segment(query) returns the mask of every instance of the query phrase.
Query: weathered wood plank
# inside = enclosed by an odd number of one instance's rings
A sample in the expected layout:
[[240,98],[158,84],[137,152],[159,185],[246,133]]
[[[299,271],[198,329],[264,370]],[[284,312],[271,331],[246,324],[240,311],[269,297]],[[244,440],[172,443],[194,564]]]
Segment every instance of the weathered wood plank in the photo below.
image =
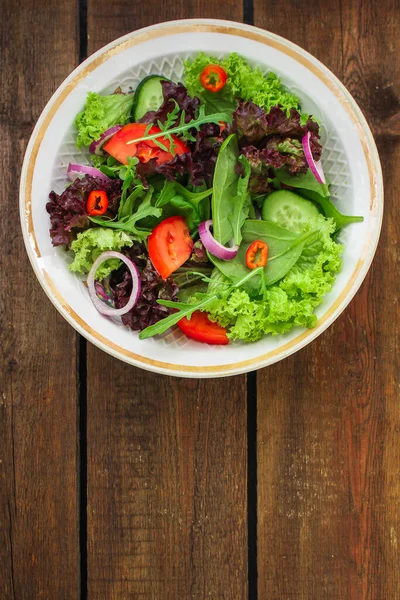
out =
[[[77,422],[76,334],[50,304],[37,282],[24,249],[18,214],[18,183],[23,154],[32,128],[44,105],[57,86],[74,67],[77,59],[76,20],[76,3],[68,0],[53,5],[43,1],[26,0],[17,7],[10,1],[3,2],[0,23],[2,73],[0,111],[0,128],[2,144],[0,178],[2,217],[0,224],[1,254],[0,263],[0,596],[5,599],[60,598],[78,598],[79,591],[78,507],[77,498]],[[49,190],[43,190],[43,202]]]
[[[236,600],[247,597],[246,453],[246,400],[245,377],[210,381],[179,380],[150,374],[122,364],[89,345],[88,352],[88,594],[92,599],[153,598],[231,598]],[[241,6],[231,2],[227,4],[207,3],[207,12],[193,2],[165,6],[151,3],[140,6],[121,0],[113,4],[113,19],[110,19],[109,4],[103,1],[88,3],[89,52],[133,29],[168,19],[206,15],[241,19]]]
[[374,600],[397,597],[399,588],[399,561],[398,540],[400,516],[398,502],[400,427],[398,342],[400,325],[398,301],[399,292],[397,247],[400,233],[397,194],[399,183],[397,165],[400,155],[399,139],[395,127],[398,112],[399,67],[396,58],[400,49],[395,24],[400,19],[398,3],[387,1],[379,3],[347,2],[279,3],[255,1],[255,22],[293,40],[316,55],[341,78],[360,104],[376,133],[386,181],[386,211],[382,236],[373,266],[359,293],[345,312],[330,329],[303,351],[279,364],[260,372],[258,380],[259,540],[259,597],[280,599],[299,598]]

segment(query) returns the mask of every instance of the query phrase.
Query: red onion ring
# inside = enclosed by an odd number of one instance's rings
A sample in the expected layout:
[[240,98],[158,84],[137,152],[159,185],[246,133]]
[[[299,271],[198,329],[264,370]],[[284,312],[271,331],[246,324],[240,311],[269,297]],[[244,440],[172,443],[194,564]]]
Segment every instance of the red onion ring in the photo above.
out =
[[116,133],[124,126],[120,125],[116,125],[111,127],[102,133],[99,139],[92,142],[89,148],[89,152],[99,156],[103,155],[103,147],[106,142]]
[[108,177],[98,169],[90,166],[73,163],[69,163],[67,170],[67,175],[70,180],[73,181],[78,177],[82,175],[89,175],[93,177],[96,177],[100,179],[105,182],[111,181],[109,177]]
[[[124,315],[134,307],[138,300],[141,289],[140,275],[136,266],[131,260],[121,253],[114,251],[105,251],[95,260],[88,275],[87,282],[89,294],[94,305],[98,312],[106,316],[110,316],[115,317]],[[126,305],[119,309],[108,306],[98,298],[95,286],[95,275],[100,265],[105,261],[112,258],[117,258],[124,262],[131,274],[132,278],[132,292]]]
[[213,236],[210,231],[212,224],[212,220],[208,220],[201,223],[199,227],[199,232],[200,238],[205,248],[212,254],[218,258],[225,260],[232,260],[237,254],[240,247],[236,245],[229,248],[224,246],[216,240]]
[[323,169],[322,165],[321,160],[315,161],[312,155],[311,147],[310,142],[311,136],[311,132],[307,132],[302,139],[302,144],[305,156],[310,169],[315,177],[319,183],[325,184],[326,180]]

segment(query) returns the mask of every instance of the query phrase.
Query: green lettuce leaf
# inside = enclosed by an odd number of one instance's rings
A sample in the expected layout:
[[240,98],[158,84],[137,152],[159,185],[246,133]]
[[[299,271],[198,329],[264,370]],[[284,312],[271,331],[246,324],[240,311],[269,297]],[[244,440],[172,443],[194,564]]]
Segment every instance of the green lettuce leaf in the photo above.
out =
[[78,132],[76,143],[77,147],[88,146],[95,140],[99,139],[102,133],[112,126],[119,124],[123,125],[128,122],[131,109],[133,102],[133,95],[120,93],[104,96],[89,91],[84,110],[77,115],[75,122]]
[[[133,242],[130,236],[122,231],[115,231],[111,229],[107,229],[100,227],[92,228],[78,234],[77,239],[72,242],[71,249],[75,254],[73,262],[68,266],[71,271],[84,274],[88,273],[95,259],[103,252],[109,250],[120,251],[123,247],[132,246]],[[114,270],[120,267],[121,261],[117,259],[111,259],[101,264],[96,274],[96,279],[101,280],[105,278]]]

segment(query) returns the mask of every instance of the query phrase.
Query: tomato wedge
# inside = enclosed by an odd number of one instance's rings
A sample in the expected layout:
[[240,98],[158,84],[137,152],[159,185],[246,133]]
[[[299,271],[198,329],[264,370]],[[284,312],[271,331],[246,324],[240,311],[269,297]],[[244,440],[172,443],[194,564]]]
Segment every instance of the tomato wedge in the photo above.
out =
[[178,326],[186,336],[197,341],[209,344],[220,345],[227,345],[229,342],[225,328],[209,320],[207,313],[198,310],[191,314],[190,320],[184,316],[177,324]]
[[186,220],[180,216],[173,216],[166,219],[154,228],[148,239],[148,250],[151,262],[159,274],[165,279],[180,267],[190,257],[193,247],[193,241],[190,236],[188,226]]
[[[119,130],[103,147],[106,152],[123,164],[127,164],[127,157],[137,156],[141,162],[147,162],[153,158],[157,159],[158,164],[168,162],[175,157],[170,151],[164,151],[152,140],[129,144],[127,143],[139,138],[144,137],[146,129],[148,125],[144,123],[130,123]],[[188,146],[176,136],[171,135],[175,145],[174,149],[175,155],[189,152]],[[159,141],[169,150],[170,150],[170,141],[160,136]],[[150,135],[161,132],[160,128],[156,126],[152,126],[147,135]]]

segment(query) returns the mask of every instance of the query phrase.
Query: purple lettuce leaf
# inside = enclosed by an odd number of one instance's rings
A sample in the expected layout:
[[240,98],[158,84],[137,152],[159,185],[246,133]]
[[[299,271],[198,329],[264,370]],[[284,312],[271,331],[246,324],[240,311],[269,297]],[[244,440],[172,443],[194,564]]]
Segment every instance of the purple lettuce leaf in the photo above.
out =
[[319,142],[319,125],[314,120],[310,118],[303,125],[300,113],[295,108],[291,108],[288,116],[286,110],[282,110],[279,106],[272,107],[268,114],[261,108],[250,101],[245,102],[241,101],[233,115],[231,130],[237,133],[241,147],[254,144],[260,147],[264,147],[268,138],[272,136],[279,136],[282,141],[287,138],[296,139],[301,142],[301,140],[308,131],[311,133],[311,148],[314,159],[319,160],[321,156],[322,148]]
[[233,117],[231,127],[231,132],[237,133],[239,140],[245,138],[247,144],[260,142],[268,133],[268,124],[266,111],[250,101],[240,101],[237,108],[233,113]]
[[49,195],[49,201],[46,205],[46,209],[50,216],[50,224],[51,222],[50,235],[54,246],[64,245],[68,246],[75,238],[77,233],[86,229],[91,225],[86,209],[86,202],[91,191],[98,190],[102,190],[106,192],[109,200],[109,207],[106,215],[112,217],[116,215],[118,208],[121,191],[121,181],[118,179],[112,179],[106,182],[98,178],[87,175],[80,179],[78,178],[70,185],[60,195],[53,191]]

